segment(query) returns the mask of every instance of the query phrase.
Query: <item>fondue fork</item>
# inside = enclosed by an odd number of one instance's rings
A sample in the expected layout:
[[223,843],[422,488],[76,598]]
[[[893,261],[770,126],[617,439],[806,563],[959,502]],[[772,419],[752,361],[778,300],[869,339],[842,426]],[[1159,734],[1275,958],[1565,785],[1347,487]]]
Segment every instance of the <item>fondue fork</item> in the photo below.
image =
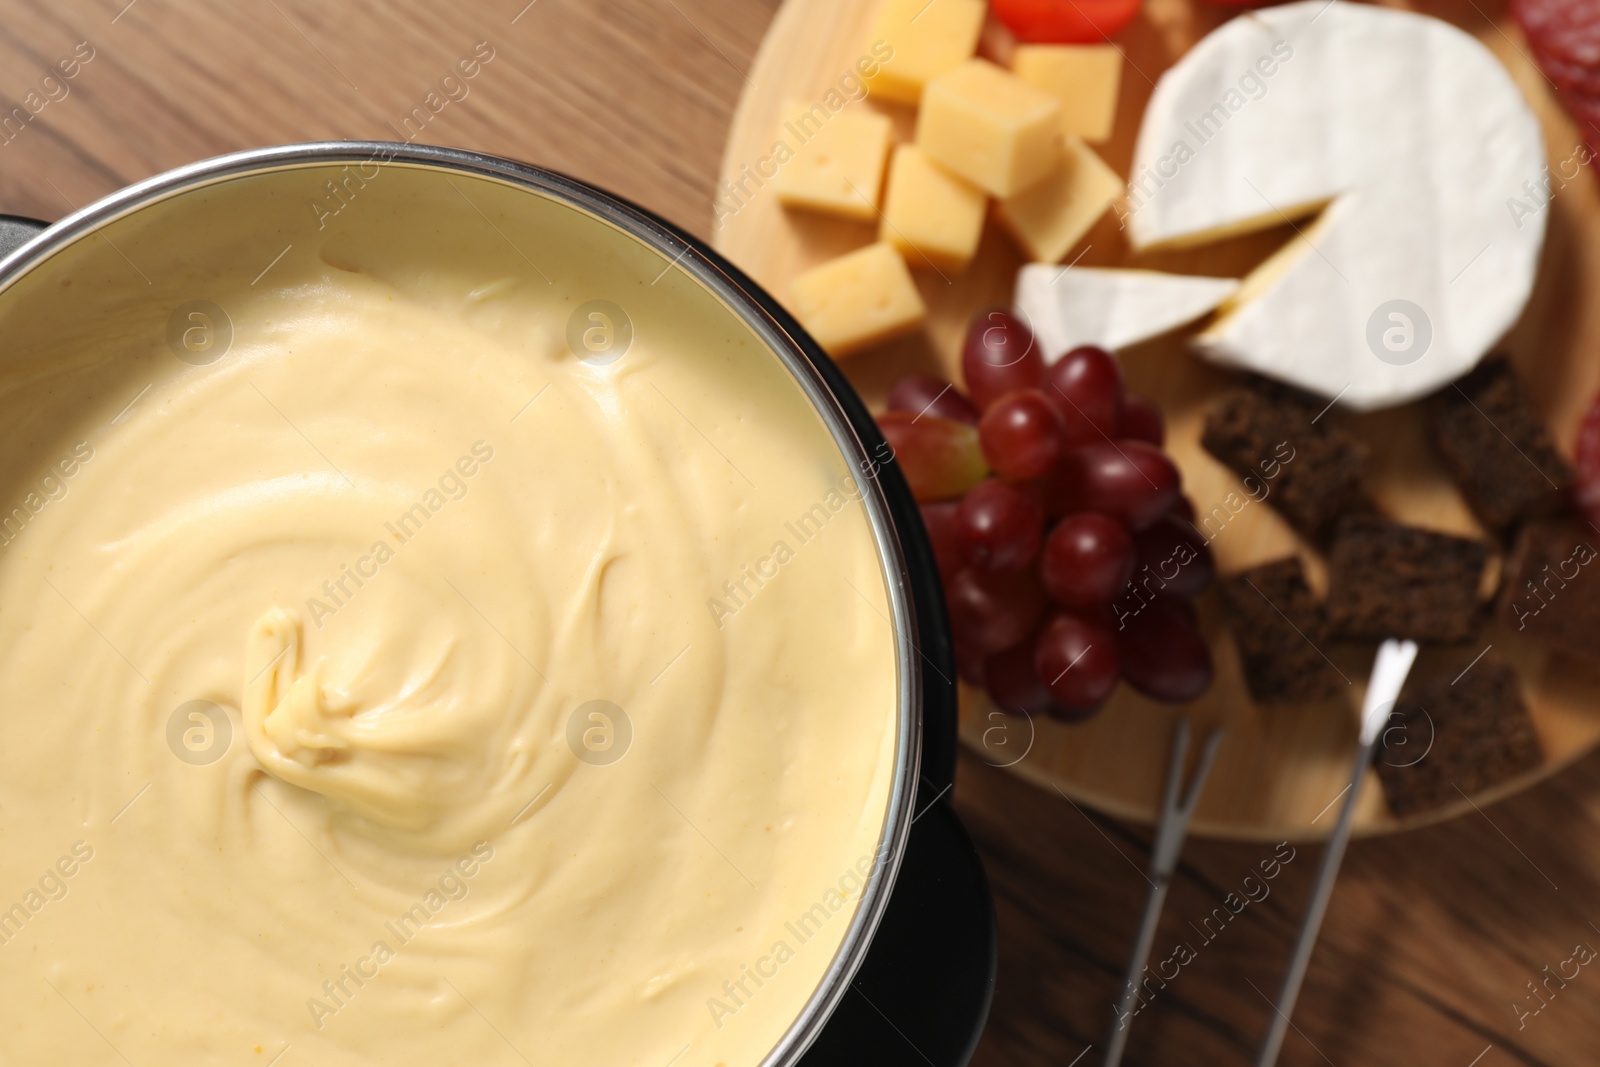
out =
[[1361,713],[1360,742],[1340,818],[1323,852],[1311,898],[1300,928],[1264,1043],[1255,1067],[1275,1067],[1310,960],[1350,836],[1359,795],[1365,780],[1382,727],[1399,696],[1419,649],[1415,642],[1389,639],[1379,648]]
[[1147,878],[1151,886],[1120,996],[1114,1010],[1107,1036],[1107,1051],[1103,1062],[1106,1067],[1118,1067],[1124,1054],[1141,975],[1147,964],[1172,879],[1187,836],[1191,820],[1224,734],[1221,728],[1214,728],[1207,736],[1186,791],[1182,784],[1189,745],[1190,725],[1188,717],[1179,715],[1174,732],[1173,749],[1163,797],[1161,815],[1152,849]]

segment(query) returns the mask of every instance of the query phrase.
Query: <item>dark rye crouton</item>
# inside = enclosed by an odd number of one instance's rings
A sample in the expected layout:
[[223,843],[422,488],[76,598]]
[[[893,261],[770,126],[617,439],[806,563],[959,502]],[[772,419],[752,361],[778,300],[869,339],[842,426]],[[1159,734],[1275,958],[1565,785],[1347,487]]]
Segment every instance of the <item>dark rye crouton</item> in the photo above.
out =
[[1513,669],[1491,651],[1472,664],[1465,653],[1461,665],[1408,687],[1380,737],[1375,762],[1391,811],[1400,819],[1455,803],[1529,772],[1541,765],[1543,755],[1538,737],[1521,695],[1519,681]]
[[1316,540],[1342,514],[1371,511],[1362,483],[1367,454],[1366,446],[1320,417],[1327,404],[1289,387],[1259,379],[1219,395],[1208,411],[1201,442],[1207,451],[1242,478],[1252,496],[1266,499],[1300,532]]
[[1261,705],[1276,705],[1311,702],[1330,697],[1348,684],[1320,650],[1329,641],[1329,630],[1324,608],[1306,582],[1303,566],[1297,557],[1288,557],[1233,575],[1222,582],[1225,611],[1242,661],[1246,682],[1253,699]]
[[1560,504],[1563,488],[1573,480],[1573,470],[1555,447],[1543,423],[1531,410],[1508,359],[1493,356],[1465,377],[1437,393],[1430,404],[1430,430],[1440,458],[1479,520],[1492,532],[1502,533],[1519,519],[1550,512]]
[[1505,625],[1562,653],[1600,666],[1600,564],[1596,564],[1600,535],[1587,523],[1572,519],[1528,523],[1522,530],[1507,562],[1505,582],[1501,592],[1499,611]]
[[1392,637],[1454,643],[1468,640],[1476,633],[1484,617],[1478,592],[1489,555],[1489,546],[1481,542],[1408,526],[1377,516],[1350,516],[1338,522],[1331,546],[1328,614],[1335,638],[1378,640]]

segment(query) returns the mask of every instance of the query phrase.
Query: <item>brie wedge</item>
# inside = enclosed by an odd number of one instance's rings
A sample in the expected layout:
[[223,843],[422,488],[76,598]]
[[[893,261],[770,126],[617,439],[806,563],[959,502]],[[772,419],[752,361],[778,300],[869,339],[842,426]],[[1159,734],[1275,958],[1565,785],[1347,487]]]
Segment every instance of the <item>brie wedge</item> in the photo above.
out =
[[1238,280],[1180,275],[1152,271],[1074,267],[1066,268],[1051,264],[1025,265],[1018,274],[1014,302],[1016,315],[1031,327],[1045,360],[1052,363],[1074,348],[1090,344],[1113,352],[1158,336],[1192,322],[1216,309],[1241,289]]
[[1216,362],[1247,368],[1367,410],[1399,404],[1433,391],[1469,371],[1512,326],[1530,297],[1544,235],[1545,215],[1518,218],[1508,203],[1542,175],[1546,156],[1540,126],[1500,62],[1474,38],[1436,18],[1362,4],[1311,0],[1242,14],[1208,36],[1163,76],[1153,94],[1140,132],[1130,184],[1127,223],[1134,248],[1189,246],[1293,222],[1297,235],[1254,273],[1215,324],[1194,341],[1199,352]]

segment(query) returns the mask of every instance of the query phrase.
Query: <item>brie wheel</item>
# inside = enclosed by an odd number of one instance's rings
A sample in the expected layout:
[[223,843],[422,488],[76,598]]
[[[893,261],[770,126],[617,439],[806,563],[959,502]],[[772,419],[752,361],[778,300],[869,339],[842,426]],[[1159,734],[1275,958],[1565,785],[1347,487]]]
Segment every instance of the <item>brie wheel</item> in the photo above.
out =
[[1213,311],[1240,290],[1240,283],[1232,279],[1178,275],[1153,271],[1073,267],[1064,269],[1053,264],[1024,265],[1018,275],[1014,304],[1017,315],[1030,325],[1045,360],[1051,364],[1076,347],[1090,344],[1113,352],[1161,335],[1188,324]]
[[1516,321],[1530,294],[1544,237],[1544,214],[1516,218],[1507,203],[1541,175],[1546,157],[1540,126],[1500,62],[1476,39],[1437,18],[1360,4],[1309,0],[1241,15],[1207,37],[1159,80],[1140,132],[1130,186],[1128,226],[1135,249],[1192,245],[1294,221],[1298,236],[1252,276],[1225,315],[1195,341],[1198,352],[1219,363],[1253,370],[1365,410],[1396,405],[1428,393],[1469,371]]

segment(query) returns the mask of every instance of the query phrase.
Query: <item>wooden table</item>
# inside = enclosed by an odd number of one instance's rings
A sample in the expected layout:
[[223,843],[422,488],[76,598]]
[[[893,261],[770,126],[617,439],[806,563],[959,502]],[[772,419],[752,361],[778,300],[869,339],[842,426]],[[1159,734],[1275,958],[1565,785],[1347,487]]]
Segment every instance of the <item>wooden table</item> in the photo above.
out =
[[[0,211],[53,218],[127,183],[205,156],[267,143],[332,138],[393,138],[456,62],[487,41],[495,58],[420,127],[419,140],[474,148],[544,164],[609,187],[705,237],[724,133],[751,59],[778,0],[469,0],[450,3],[272,0],[225,6],[189,0],[0,1],[0,98],[8,114],[80,40],[91,43],[94,57],[64,87],[46,84],[38,114],[0,135]],[[1600,754],[1522,796],[1442,826],[1353,845],[1283,1059],[1284,1064],[1486,1066],[1592,1064],[1600,1051],[1600,968],[1584,967],[1564,985],[1550,977],[1543,1008],[1528,990],[1571,959],[1578,944],[1600,946]],[[979,1067],[1065,1067],[1101,1039],[1143,895],[1148,833],[1095,815],[966,757],[956,803],[981,846],[995,889],[1002,938],[999,988]],[[1136,1019],[1127,1063],[1218,1067],[1251,1062],[1315,865],[1315,849],[1302,847],[1271,881],[1246,884],[1272,848],[1192,842],[1152,959],[1187,959]],[[1251,889],[1261,899],[1228,921],[1224,897]]]

